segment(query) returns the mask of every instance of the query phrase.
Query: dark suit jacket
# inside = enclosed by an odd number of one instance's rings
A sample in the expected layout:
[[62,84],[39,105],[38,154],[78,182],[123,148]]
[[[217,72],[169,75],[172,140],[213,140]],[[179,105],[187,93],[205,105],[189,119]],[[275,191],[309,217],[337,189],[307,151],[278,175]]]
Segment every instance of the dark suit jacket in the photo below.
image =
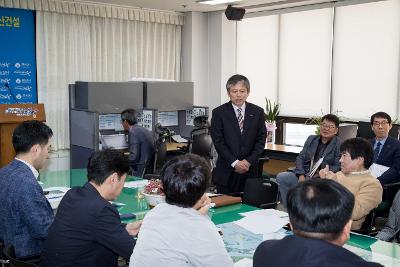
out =
[[153,136],[151,132],[145,128],[135,124],[130,128],[128,138],[129,151],[130,153],[129,158],[132,174],[135,176],[142,177],[144,169],[146,168],[148,164],[152,164],[154,156],[154,140]]
[[253,170],[257,168],[258,159],[262,156],[264,151],[266,138],[266,130],[264,118],[264,110],[256,105],[246,102],[245,115],[243,123],[243,132],[241,133],[235,112],[231,103],[232,102],[228,102],[214,109],[212,113],[211,128],[211,136],[218,155],[216,166],[213,171],[213,179],[216,184],[227,185],[230,176],[234,169],[230,166],[236,159],[241,160],[246,159],[251,165]]
[[76,187],[69,190],[63,198],[59,206],[54,222],[50,228],[49,233],[42,255],[42,266],[72,266],[77,267],[82,266],[94,266],[98,267],[117,266],[117,260],[119,255],[125,258],[129,259],[135,244],[133,237],[129,235],[125,228],[125,225],[121,223],[118,211],[107,200],[103,199],[99,193],[90,183],[86,183],[83,187]]
[[253,267],[280,267],[285,266],[308,267],[355,267],[373,267],[382,266],[380,264],[366,261],[357,255],[349,251],[342,247],[321,240],[304,238],[294,235],[288,236],[281,240],[269,240],[265,241],[258,246],[254,254],[253,263]]
[[[390,167],[387,171],[382,174],[378,179],[382,183],[380,184],[385,184],[392,183],[400,181],[400,145],[399,141],[389,136],[388,137],[383,146],[376,162],[378,164]],[[370,140],[373,147],[376,141],[376,140],[375,138]]]
[[[296,166],[294,171],[296,175],[305,175],[309,173],[311,161],[315,154],[319,144],[320,136],[318,135],[310,135],[307,139],[302,150],[299,155],[296,159]],[[341,156],[340,151],[340,139],[336,136],[330,141],[324,152],[324,159],[319,167],[324,169],[326,165],[329,165],[329,169],[334,172],[340,171],[340,164],[339,160]]]

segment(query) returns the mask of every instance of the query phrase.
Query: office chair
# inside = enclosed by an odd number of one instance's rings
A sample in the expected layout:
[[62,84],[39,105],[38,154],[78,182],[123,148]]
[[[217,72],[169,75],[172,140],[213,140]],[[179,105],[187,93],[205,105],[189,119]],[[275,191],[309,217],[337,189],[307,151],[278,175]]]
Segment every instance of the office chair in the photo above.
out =
[[276,182],[268,180],[261,178],[253,178],[246,181],[242,198],[242,203],[256,207],[265,209],[270,208],[275,208],[278,203],[278,185]]
[[359,230],[353,230],[351,231],[359,234],[368,235],[369,235],[373,236],[377,234],[377,231],[375,225],[375,209],[372,209],[366,217],[366,218],[361,227]]
[[0,265],[1,267],[8,266],[9,266],[9,260],[7,260],[3,254],[4,247],[4,243],[3,240],[0,240]]
[[191,132],[190,139],[188,143],[189,153],[196,154],[208,160],[212,164],[213,155],[212,154],[212,150],[213,144],[212,139],[209,133],[209,127],[208,116],[199,116],[194,118],[194,128]]
[[8,245],[4,248],[3,253],[4,257],[7,259],[10,267],[37,267],[39,262],[39,258],[34,258],[30,260],[20,260],[16,258],[15,253],[14,246],[12,245]]

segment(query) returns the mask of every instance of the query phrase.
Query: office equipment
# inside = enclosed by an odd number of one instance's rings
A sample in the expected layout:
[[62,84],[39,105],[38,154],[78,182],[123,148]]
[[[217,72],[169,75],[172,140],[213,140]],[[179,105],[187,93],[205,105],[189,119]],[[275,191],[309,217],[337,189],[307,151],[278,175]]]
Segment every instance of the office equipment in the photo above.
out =
[[158,112],[158,123],[160,123],[163,127],[172,126],[178,126],[178,111],[162,111]]
[[96,111],[103,113],[119,113],[128,108],[143,109],[143,82],[90,82],[78,81],[75,83],[74,96],[74,108]]
[[128,144],[126,140],[126,135],[124,134],[114,134],[112,135],[102,135],[100,136],[100,140],[102,145],[102,149],[109,149],[107,148],[114,149],[123,149],[128,147]]
[[15,152],[12,143],[12,136],[13,132],[17,125],[24,121],[31,120],[45,121],[46,119],[45,112],[43,104],[0,104],[0,138],[1,142],[0,151],[0,167],[4,166],[11,162],[15,156]]
[[[120,117],[120,113],[103,113],[96,111],[71,108],[70,111],[70,156],[71,168],[81,168],[86,167],[88,159],[93,152],[98,150],[107,148],[118,149],[123,149],[128,147],[127,140],[124,133]],[[154,129],[157,117],[157,112],[154,110],[149,110],[138,110],[138,124],[152,130]]]
[[146,99],[144,107],[151,109],[157,109],[161,111],[168,111],[185,110],[191,108],[193,105],[193,96],[194,92],[193,87],[193,82],[173,82],[169,81],[157,82],[150,81],[144,83],[144,88]]

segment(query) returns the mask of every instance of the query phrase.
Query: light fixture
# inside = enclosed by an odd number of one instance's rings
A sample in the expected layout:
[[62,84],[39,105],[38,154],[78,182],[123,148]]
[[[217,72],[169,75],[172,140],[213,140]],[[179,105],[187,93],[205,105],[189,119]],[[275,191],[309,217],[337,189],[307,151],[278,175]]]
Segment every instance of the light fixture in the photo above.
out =
[[236,2],[240,1],[242,0],[206,0],[202,1],[196,1],[201,4],[215,5],[220,4],[224,4]]

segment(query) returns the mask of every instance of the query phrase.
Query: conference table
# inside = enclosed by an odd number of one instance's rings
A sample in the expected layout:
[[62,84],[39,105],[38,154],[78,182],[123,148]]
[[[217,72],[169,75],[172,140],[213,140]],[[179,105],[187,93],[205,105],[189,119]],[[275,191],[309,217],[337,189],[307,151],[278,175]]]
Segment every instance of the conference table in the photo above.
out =
[[[257,210],[257,208],[243,204],[235,204],[223,207],[210,209],[209,216],[214,223],[220,228],[223,233],[223,237],[226,248],[232,259],[236,262],[244,258],[252,258],[255,249],[263,240],[263,236],[254,234],[238,226],[232,222],[243,218],[240,213]],[[355,234],[351,234],[350,238],[345,247],[367,260],[372,261],[379,262],[385,266],[400,266],[400,247],[398,244],[381,241],[371,237]],[[40,173],[40,182],[43,188],[56,187],[67,187],[82,186],[87,180],[87,174],[86,169],[72,169],[63,171],[46,171]],[[119,213],[134,213],[136,216],[136,220],[141,220],[149,210],[148,204],[140,192],[142,188],[126,188],[124,187],[120,195],[115,201],[126,205],[118,207]],[[126,181],[138,181],[142,179],[136,177],[128,176]]]

